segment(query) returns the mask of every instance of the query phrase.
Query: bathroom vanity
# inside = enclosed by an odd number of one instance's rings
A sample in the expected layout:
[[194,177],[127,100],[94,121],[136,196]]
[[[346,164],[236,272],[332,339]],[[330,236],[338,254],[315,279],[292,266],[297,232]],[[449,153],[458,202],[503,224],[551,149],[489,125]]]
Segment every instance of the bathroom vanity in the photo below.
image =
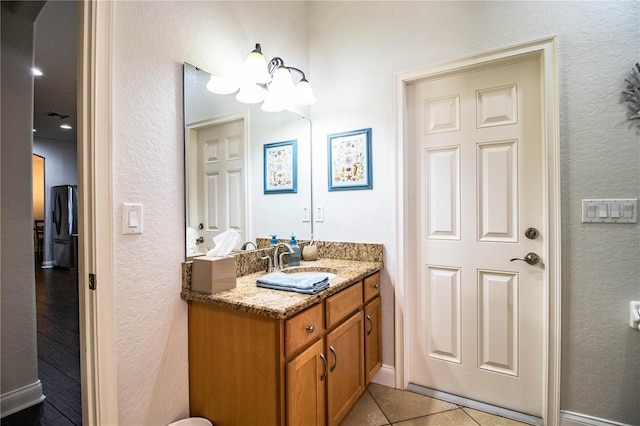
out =
[[381,325],[380,274],[382,267],[382,251],[380,246],[379,255],[365,261],[343,260],[352,256],[343,254],[340,259],[323,258],[315,262],[302,262],[298,269],[332,272],[338,276],[331,279],[329,288],[314,295],[258,288],[254,282],[264,271],[238,276],[236,288],[211,295],[192,292],[189,288],[189,264],[185,264],[182,297],[189,302],[189,345],[190,415],[206,417],[217,425],[337,425],[364,392],[366,386],[381,366]]

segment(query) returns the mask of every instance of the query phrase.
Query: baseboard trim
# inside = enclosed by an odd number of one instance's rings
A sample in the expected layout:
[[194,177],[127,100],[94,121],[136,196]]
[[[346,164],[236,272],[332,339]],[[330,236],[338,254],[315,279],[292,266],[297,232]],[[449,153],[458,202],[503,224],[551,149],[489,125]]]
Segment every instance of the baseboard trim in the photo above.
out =
[[628,424],[616,422],[604,419],[573,412],[561,410],[560,413],[560,425],[563,426],[633,426]]
[[35,405],[44,401],[45,397],[42,392],[42,385],[39,379],[36,382],[15,390],[5,393],[0,396],[0,417],[4,418],[5,417]]
[[381,368],[371,380],[374,383],[382,385],[389,387],[395,388],[396,382],[395,383],[396,375],[395,367],[388,365],[383,364]]

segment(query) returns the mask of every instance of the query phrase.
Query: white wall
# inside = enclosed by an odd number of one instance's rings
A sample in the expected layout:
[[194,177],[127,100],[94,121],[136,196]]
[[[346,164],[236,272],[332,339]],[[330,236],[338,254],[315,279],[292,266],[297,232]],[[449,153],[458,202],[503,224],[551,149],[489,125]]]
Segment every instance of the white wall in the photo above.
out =
[[45,201],[44,208],[45,230],[44,255],[42,259],[42,265],[46,267],[53,267],[52,241],[53,241],[51,224],[52,220],[51,191],[52,186],[69,184],[70,185],[77,185],[77,143],[38,138],[34,138],[33,143],[33,153],[45,158],[45,176],[44,195]]
[[640,198],[640,141],[636,132],[628,128],[625,106],[619,102],[625,78],[640,56],[640,2],[311,2],[309,8],[311,68],[318,103],[313,108],[315,161],[326,164],[326,134],[369,127],[373,128],[373,190],[336,193],[326,191],[326,169],[320,167],[314,178],[314,205],[325,205],[325,222],[315,228],[319,239],[381,242],[385,247],[385,274],[383,278],[383,363],[393,363],[393,314],[392,287],[395,282],[395,259],[402,255],[395,243],[396,156],[393,85],[394,74],[528,41],[557,36],[559,61],[563,244],[563,270],[562,409],[631,424],[640,424],[637,384],[640,378],[640,336],[628,326],[628,302],[640,297],[640,229],[638,225],[587,225],[580,223],[582,197]]
[[[211,72],[226,72],[222,64],[241,63],[257,41],[261,42],[265,55],[285,54],[294,63],[307,68],[306,7],[304,3],[188,2],[115,2],[114,7],[114,125],[113,129],[114,183],[114,231],[116,347],[119,423],[141,425],[164,424],[188,415],[187,322],[187,303],[180,299],[181,263],[184,258],[184,208],[182,90],[182,63],[188,62]],[[120,235],[121,202],[140,202],[144,204],[144,235]]]
[[41,384],[38,379],[37,362],[33,229],[32,214],[32,156],[31,152],[33,101],[33,79],[29,71],[33,64],[33,24],[35,16],[16,15],[3,3],[2,8],[2,63],[1,90],[2,94],[1,163],[1,267],[0,271],[1,289],[1,331],[2,341],[0,355],[1,364],[0,413],[2,417],[41,401],[43,397]]
[[[562,409],[622,422],[638,423],[638,407],[633,386],[638,382],[640,341],[626,325],[628,301],[639,297],[640,241],[638,226],[584,225],[579,222],[581,197],[640,197],[639,136],[627,127],[624,106],[618,101],[624,78],[640,55],[640,4],[629,2],[222,2],[116,2],[114,21],[114,239],[119,423],[124,424],[156,424],[188,415],[186,303],[179,299],[180,265],[184,252],[182,97],[182,61],[224,74],[223,64],[242,62],[249,46],[260,41],[267,52],[286,52],[291,61],[307,69],[319,102],[310,109],[314,123],[314,164],[315,204],[325,206],[325,223],[316,225],[316,236],[321,239],[384,243],[386,268],[383,276],[384,363],[393,365],[393,290],[396,258],[402,255],[395,244],[396,145],[393,112],[393,74],[489,50],[556,35],[558,39],[560,72],[563,221],[563,364]],[[373,127],[374,189],[369,191],[327,192],[326,187],[326,133]],[[119,235],[121,202],[142,202],[145,206],[145,234],[136,236]]]

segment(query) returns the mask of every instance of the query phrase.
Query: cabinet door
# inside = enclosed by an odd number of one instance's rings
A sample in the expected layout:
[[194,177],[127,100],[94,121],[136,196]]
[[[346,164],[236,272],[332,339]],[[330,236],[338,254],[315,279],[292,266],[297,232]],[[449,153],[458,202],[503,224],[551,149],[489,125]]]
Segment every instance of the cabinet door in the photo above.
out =
[[286,406],[287,426],[301,425],[306,426],[325,426],[325,381],[328,371],[326,359],[323,353],[323,340],[319,340],[297,356],[286,365]]
[[365,390],[364,369],[364,318],[363,311],[361,310],[354,314],[342,324],[326,336],[327,360],[329,367],[329,372],[327,380],[327,404],[328,422],[330,426],[338,424]]
[[382,351],[381,326],[381,299],[378,297],[365,306],[365,367],[366,385],[370,382],[373,377],[381,367]]

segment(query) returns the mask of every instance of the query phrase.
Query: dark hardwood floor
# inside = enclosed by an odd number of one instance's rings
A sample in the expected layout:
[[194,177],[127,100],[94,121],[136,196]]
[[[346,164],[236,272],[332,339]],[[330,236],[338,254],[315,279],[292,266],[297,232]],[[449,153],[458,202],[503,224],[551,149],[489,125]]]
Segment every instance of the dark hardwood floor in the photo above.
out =
[[57,268],[40,269],[40,261],[36,261],[36,291],[38,370],[46,398],[43,403],[1,419],[1,426],[27,425],[66,426],[82,425],[79,332],[79,313],[77,279],[76,272]]

